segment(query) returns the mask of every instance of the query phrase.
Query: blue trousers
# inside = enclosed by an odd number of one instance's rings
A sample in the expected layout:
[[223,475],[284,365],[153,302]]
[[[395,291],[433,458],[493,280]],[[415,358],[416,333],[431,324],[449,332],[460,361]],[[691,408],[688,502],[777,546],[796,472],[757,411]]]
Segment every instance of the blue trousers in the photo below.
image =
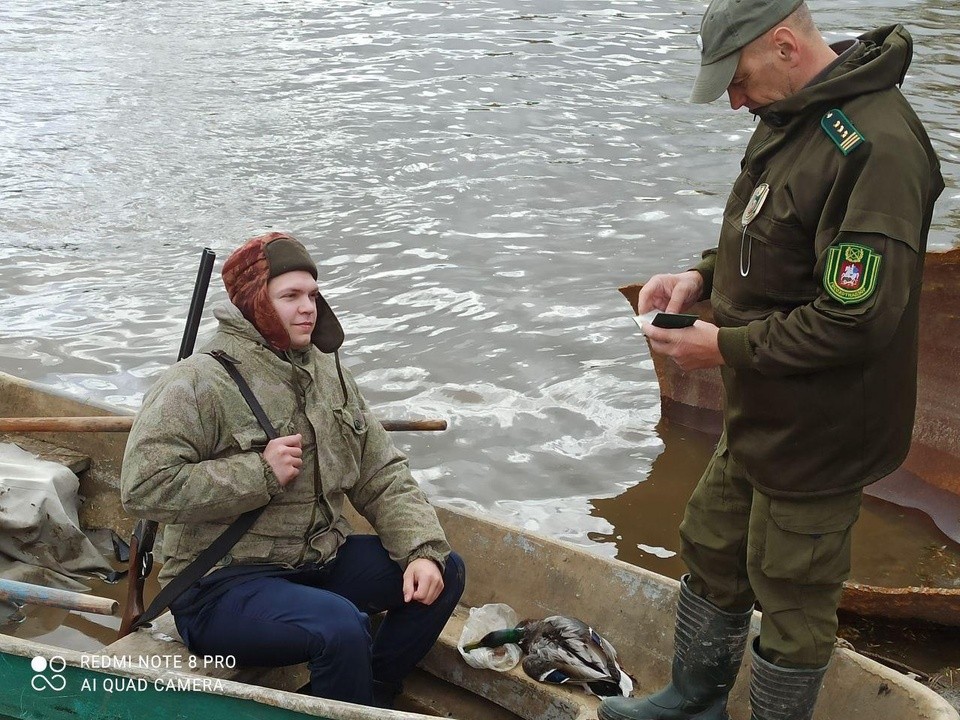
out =
[[[309,565],[291,573],[243,579],[193,613],[175,613],[176,625],[188,648],[196,654],[234,656],[240,666],[281,666],[307,662],[310,673],[312,695],[368,705],[373,703],[373,681],[395,688],[433,646],[463,592],[465,576],[463,560],[452,552],[445,565],[443,593],[430,605],[403,601],[401,567],[391,559],[376,536],[349,536],[333,561],[321,567]],[[369,615],[387,611],[376,633],[372,637]]]

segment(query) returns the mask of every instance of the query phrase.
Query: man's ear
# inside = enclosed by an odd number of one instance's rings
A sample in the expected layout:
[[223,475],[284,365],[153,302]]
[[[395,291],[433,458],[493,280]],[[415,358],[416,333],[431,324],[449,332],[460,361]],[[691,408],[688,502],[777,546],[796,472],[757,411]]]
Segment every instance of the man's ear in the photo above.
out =
[[793,67],[800,62],[800,43],[795,33],[788,26],[781,26],[775,29],[772,37],[775,53],[778,60],[787,62]]

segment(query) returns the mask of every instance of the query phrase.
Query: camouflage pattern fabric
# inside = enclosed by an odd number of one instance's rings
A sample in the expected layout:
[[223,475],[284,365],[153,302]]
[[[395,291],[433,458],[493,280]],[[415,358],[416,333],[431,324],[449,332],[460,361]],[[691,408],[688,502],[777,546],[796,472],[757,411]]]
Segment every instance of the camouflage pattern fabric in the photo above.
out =
[[[163,534],[160,581],[163,585],[181,571],[243,512],[267,504],[255,525],[214,568],[232,564],[279,564],[293,566],[330,560],[352,529],[343,516],[345,498],[373,525],[389,555],[403,567],[414,558],[427,557],[443,565],[450,550],[434,511],[410,473],[407,459],[395,446],[368,407],[351,375],[344,369],[341,382],[333,356],[321,353],[316,347],[276,354],[236,307],[228,303],[214,309],[220,329],[202,352],[182,361],[165,372],[147,394],[128,438],[121,477],[122,501],[127,512],[167,524]],[[216,360],[202,353],[220,349],[239,361],[238,367],[280,435],[303,434],[303,467],[297,479],[282,489],[260,452],[268,441],[235,384]]]

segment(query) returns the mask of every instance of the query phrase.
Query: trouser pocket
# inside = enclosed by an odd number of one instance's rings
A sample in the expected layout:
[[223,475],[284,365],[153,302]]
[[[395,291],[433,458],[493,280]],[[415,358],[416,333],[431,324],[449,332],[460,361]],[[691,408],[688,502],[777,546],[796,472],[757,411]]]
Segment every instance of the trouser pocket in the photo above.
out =
[[762,539],[760,569],[769,578],[809,585],[841,583],[848,577],[850,570],[850,552],[852,528],[859,515],[861,503],[861,491],[838,496],[798,500],[766,498],[758,493],[755,498],[754,511],[763,511],[765,504],[767,519]]

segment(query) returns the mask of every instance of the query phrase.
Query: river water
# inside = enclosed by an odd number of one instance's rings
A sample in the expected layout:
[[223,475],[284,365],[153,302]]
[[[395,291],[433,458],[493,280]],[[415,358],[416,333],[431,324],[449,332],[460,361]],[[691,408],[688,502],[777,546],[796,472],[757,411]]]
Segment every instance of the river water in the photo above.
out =
[[[677,526],[684,501],[710,453],[710,439],[659,423],[659,393],[649,353],[616,286],[688,266],[715,240],[725,196],[755,122],[747,112],[686,102],[698,61],[695,39],[704,3],[687,0],[456,0],[236,0],[230,3],[130,0],[4,0],[0,15],[0,305],[0,370],[134,410],[152,381],[175,359],[200,249],[207,245],[219,254],[208,302],[225,299],[218,268],[228,252],[250,235],[281,228],[301,238],[320,262],[320,285],[346,328],[344,359],[382,417],[444,417],[451,425],[444,434],[396,436],[429,495],[676,576]],[[915,36],[915,58],[904,86],[941,155],[947,183],[930,234],[931,250],[953,247],[960,231],[960,94],[960,9],[951,2],[881,0],[851,4],[810,3],[831,42],[899,21]],[[855,578],[870,582],[907,585],[924,573],[955,582],[957,550],[923,517],[869,500],[855,554]],[[214,327],[208,311],[200,335]]]

